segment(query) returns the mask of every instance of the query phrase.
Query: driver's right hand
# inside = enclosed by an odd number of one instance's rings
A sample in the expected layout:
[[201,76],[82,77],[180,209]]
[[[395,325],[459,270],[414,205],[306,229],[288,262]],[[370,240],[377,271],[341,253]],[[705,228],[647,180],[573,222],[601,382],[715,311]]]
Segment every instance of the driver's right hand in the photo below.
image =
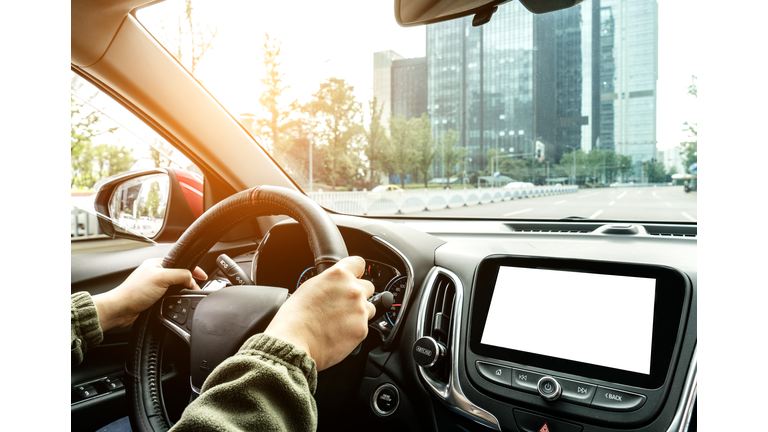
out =
[[355,256],[343,259],[324,272],[306,282],[285,302],[264,332],[294,345],[306,351],[315,362],[318,371],[326,369],[340,362],[368,335],[368,321],[375,315],[375,306],[366,300],[374,293],[374,285],[370,282],[359,278],[364,274],[365,262],[363,258]]

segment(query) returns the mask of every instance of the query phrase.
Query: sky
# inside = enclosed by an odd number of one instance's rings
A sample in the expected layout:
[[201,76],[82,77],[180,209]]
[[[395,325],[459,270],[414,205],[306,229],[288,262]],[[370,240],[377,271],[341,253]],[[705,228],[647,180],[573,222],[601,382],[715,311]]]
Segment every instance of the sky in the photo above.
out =
[[[247,112],[259,115],[258,99],[264,88],[260,81],[264,74],[262,51],[265,32],[282,43],[281,59],[285,80],[291,87],[286,95],[292,100],[306,101],[324,79],[332,76],[344,78],[354,86],[358,101],[365,104],[372,96],[373,52],[392,50],[408,58],[425,56],[425,26],[402,28],[395,22],[393,0],[340,0],[332,3],[313,1],[294,1],[287,12],[283,2],[224,0],[214,2],[197,0],[193,3],[195,20],[217,30],[212,49],[206,53],[195,74],[215,97],[235,116]],[[691,47],[694,21],[691,17],[693,0],[659,0],[659,68],[657,108],[657,140],[660,151],[675,146],[688,137],[682,130],[684,121],[696,122],[696,99],[686,94],[692,75],[698,75],[697,55]],[[138,19],[157,35],[162,33],[160,26],[173,27],[183,4],[182,0],[170,0],[138,11]]]

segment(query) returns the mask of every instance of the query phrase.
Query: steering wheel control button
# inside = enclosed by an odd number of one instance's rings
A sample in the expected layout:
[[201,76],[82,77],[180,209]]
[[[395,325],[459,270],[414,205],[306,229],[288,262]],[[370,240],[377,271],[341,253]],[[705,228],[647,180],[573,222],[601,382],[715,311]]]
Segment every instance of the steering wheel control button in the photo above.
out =
[[558,399],[562,393],[562,388],[558,381],[553,378],[549,376],[545,376],[538,381],[537,388],[540,396],[546,400],[550,401],[554,401]]
[[590,406],[613,411],[630,411],[638,409],[643,406],[646,400],[646,396],[597,386],[596,394]]
[[597,386],[580,382],[563,379],[559,379],[559,382],[562,388],[562,392],[561,399],[570,402],[583,405],[590,405],[594,396],[596,393]]
[[391,384],[387,383],[378,387],[376,391],[373,394],[371,401],[373,411],[380,417],[386,417],[394,413],[399,405],[399,393],[396,387]]
[[169,297],[164,300],[163,305],[163,316],[173,321],[178,324],[183,325],[186,321],[190,313],[190,299],[183,298]]
[[414,344],[412,352],[413,357],[417,364],[422,367],[427,368],[434,366],[442,359],[445,354],[445,347],[441,344],[431,337],[426,336],[418,339]]
[[508,367],[496,365],[479,361],[477,361],[476,366],[479,373],[481,375],[488,380],[504,386],[511,387],[512,385],[512,369]]
[[539,380],[543,378],[545,375],[520,369],[513,369],[512,382],[512,388],[538,394],[538,388],[537,388]]

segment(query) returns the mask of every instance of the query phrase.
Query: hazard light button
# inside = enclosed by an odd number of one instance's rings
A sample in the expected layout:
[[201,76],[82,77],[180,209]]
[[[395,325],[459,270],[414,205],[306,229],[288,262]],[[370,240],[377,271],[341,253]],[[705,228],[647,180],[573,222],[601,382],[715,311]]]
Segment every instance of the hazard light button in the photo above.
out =
[[514,410],[514,415],[517,426],[521,431],[528,432],[579,432],[583,429],[581,425],[571,423],[518,410]]

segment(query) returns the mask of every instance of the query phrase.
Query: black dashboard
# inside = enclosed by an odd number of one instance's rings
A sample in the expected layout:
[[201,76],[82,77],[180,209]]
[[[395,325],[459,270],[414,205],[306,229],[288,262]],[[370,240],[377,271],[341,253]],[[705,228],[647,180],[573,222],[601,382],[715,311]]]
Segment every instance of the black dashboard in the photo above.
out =
[[[319,380],[343,388],[357,388],[361,422],[367,430],[441,430],[600,431],[617,430],[648,431],[687,430],[696,398],[696,226],[680,224],[605,224],[593,222],[413,221],[389,221],[333,215],[351,254],[366,258],[366,276],[378,291],[396,291],[397,300],[390,313],[370,325],[371,331],[361,350]],[[274,225],[253,258],[255,283],[294,289],[311,274],[313,258],[300,225],[290,221]],[[425,352],[436,359],[420,367],[414,359]],[[320,418],[320,430],[334,428]],[[428,341],[417,350],[416,341]]]

